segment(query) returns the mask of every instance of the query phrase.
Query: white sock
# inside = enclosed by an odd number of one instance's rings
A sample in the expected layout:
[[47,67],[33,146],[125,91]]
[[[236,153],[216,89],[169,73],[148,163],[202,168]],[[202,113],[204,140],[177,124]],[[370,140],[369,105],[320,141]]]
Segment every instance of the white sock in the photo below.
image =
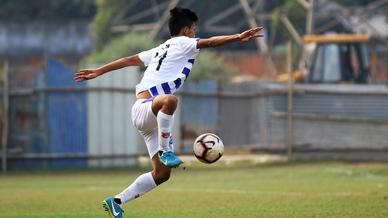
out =
[[169,150],[169,144],[171,133],[172,128],[174,119],[174,117],[175,116],[166,114],[160,111],[159,111],[157,115],[158,131],[159,150],[163,150],[164,151]]
[[135,199],[143,195],[157,186],[154,180],[151,172],[149,172],[139,176],[132,184],[119,194],[114,197],[120,199],[122,204],[120,206],[127,202]]

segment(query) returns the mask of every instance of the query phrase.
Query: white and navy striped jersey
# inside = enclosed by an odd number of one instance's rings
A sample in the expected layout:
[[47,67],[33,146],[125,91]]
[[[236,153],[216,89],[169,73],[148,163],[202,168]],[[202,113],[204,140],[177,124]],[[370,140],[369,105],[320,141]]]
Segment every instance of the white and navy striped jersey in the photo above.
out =
[[196,57],[199,53],[197,46],[198,39],[184,36],[177,37],[173,37],[157,47],[137,54],[147,67],[141,81],[136,87],[136,94],[146,90],[153,96],[156,96],[162,94],[173,94],[181,87],[188,76],[193,65]]

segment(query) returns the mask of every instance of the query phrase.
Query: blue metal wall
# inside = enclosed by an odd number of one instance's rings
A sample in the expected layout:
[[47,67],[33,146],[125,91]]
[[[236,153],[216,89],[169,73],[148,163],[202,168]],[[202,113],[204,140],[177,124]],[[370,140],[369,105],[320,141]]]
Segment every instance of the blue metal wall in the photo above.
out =
[[[86,105],[86,94],[83,92],[49,92],[47,96],[47,108],[48,130],[48,136],[49,152],[57,154],[70,153],[87,153],[87,118],[86,114],[87,110]],[[73,70],[67,66],[55,60],[48,60],[47,86],[48,88],[75,87],[84,87],[84,83],[76,84],[73,80]],[[52,160],[49,166],[54,168],[69,167],[87,167],[87,159],[68,159],[66,160]]]

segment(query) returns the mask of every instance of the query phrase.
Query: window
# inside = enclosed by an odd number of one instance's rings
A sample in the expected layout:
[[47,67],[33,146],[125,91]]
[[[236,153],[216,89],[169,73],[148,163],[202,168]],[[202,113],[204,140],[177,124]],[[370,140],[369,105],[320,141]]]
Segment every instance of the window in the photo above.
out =
[[323,81],[324,83],[328,83],[337,82],[341,80],[341,76],[340,61],[338,44],[326,44],[324,47],[324,54],[323,75]]

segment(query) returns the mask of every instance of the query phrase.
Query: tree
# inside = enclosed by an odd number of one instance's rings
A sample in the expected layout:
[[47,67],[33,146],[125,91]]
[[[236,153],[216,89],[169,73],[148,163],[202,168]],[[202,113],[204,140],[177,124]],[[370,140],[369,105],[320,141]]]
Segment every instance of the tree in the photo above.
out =
[[123,8],[129,2],[126,0],[96,0],[97,8],[97,12],[92,23],[92,33],[95,39],[95,46],[96,50],[101,50],[104,46],[114,35],[111,30],[111,27],[117,23],[116,15],[117,15],[121,8]]
[[[279,37],[281,42],[284,43],[288,38],[292,38],[288,30],[284,26],[281,22],[281,16],[285,16],[289,18],[292,22],[297,32],[303,35],[305,27],[305,16],[306,12],[299,3],[295,0],[290,0],[281,5],[277,7],[273,10],[271,19],[272,21],[271,25],[270,48],[272,49],[274,42],[276,37]],[[298,67],[300,57],[302,53],[302,47],[296,41],[292,41],[293,60],[292,61],[293,68]]]
[[[120,35],[111,33],[111,27],[120,23],[122,18],[123,10],[129,2],[126,0],[97,0],[97,13],[92,23],[92,33],[95,38],[95,50],[85,59],[85,63],[89,65],[106,63],[116,59],[137,53],[155,47],[162,42],[158,40],[153,40],[149,38],[149,32],[145,31],[139,32],[128,32]],[[227,80],[228,76],[234,74],[236,70],[226,65],[222,57],[213,52],[207,51],[201,51],[197,61],[190,74],[190,78],[195,80],[204,79]]]

